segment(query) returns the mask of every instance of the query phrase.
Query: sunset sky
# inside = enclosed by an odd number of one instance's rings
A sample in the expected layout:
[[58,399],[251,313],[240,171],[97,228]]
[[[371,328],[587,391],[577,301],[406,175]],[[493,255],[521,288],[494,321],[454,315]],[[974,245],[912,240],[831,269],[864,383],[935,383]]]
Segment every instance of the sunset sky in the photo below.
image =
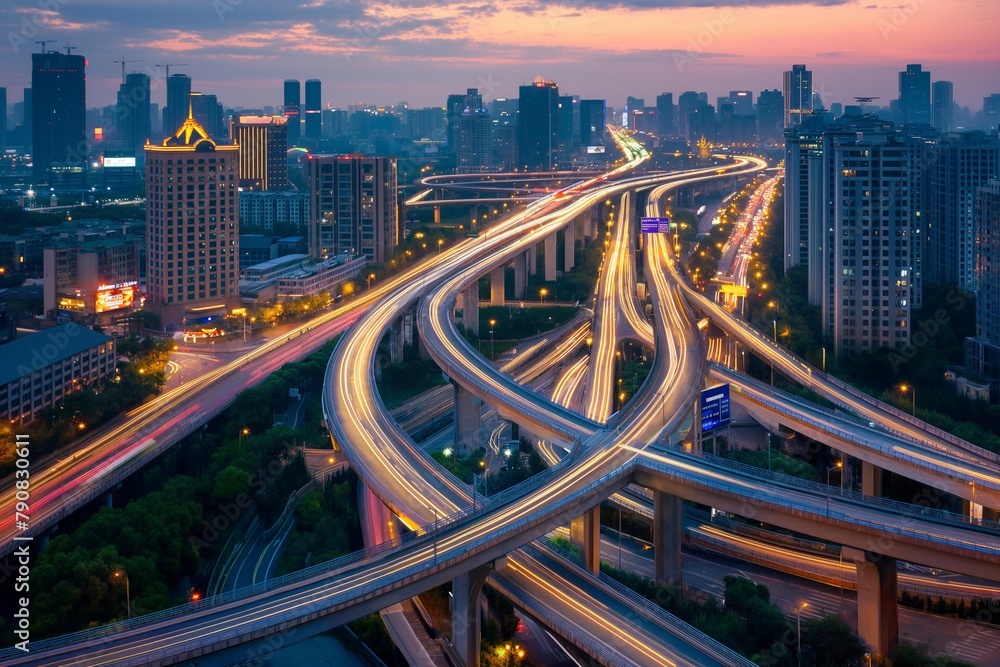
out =
[[394,2],[226,0],[3,0],[0,85],[8,87],[8,101],[20,101],[22,88],[30,85],[30,52],[39,50],[36,39],[50,40],[49,50],[70,44],[89,59],[87,106],[111,105],[121,76],[120,58],[143,60],[128,67],[154,75],[153,101],[163,105],[165,94],[156,63],[188,63],[171,69],[192,75],[194,90],[216,94],[226,107],[280,105],[283,78],[322,79],[324,106],[407,101],[412,106],[443,105],[447,94],[478,86],[486,99],[517,96],[517,87],[538,75],[555,80],[564,94],[606,98],[611,106],[622,106],[627,95],[643,96],[651,106],[659,92],[708,91],[710,102],[734,89],[781,88],[781,72],[794,63],[806,63],[814,73],[814,86],[826,102],[851,102],[853,96],[880,96],[882,106],[897,95],[897,74],[908,63],[922,63],[935,80],[953,80],[956,102],[978,112],[985,94],[1000,92],[1000,4],[997,0],[820,0],[816,2],[738,0],[729,6],[706,0],[573,0],[557,4],[528,0],[492,3],[475,0],[403,0]]

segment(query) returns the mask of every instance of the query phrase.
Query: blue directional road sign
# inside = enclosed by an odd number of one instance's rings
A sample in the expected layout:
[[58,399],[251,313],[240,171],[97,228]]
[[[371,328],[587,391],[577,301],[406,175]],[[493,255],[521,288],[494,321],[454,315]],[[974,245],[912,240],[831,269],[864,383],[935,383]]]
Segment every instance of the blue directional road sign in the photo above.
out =
[[670,234],[672,226],[669,217],[641,217],[641,233],[661,233]]
[[730,424],[730,384],[724,384],[704,390],[700,393],[701,427],[702,432],[707,432]]

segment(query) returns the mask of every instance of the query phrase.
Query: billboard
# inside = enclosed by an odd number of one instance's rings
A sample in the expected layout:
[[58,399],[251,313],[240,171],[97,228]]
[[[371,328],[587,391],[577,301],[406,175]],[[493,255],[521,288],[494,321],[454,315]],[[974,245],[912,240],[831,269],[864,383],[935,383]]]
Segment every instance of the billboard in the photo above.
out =
[[104,157],[104,167],[127,167],[136,168],[136,157]]
[[135,300],[135,294],[137,287],[137,281],[131,281],[124,283],[120,283],[109,285],[103,285],[99,286],[95,293],[95,313],[99,313],[128,308],[133,307]]
[[641,217],[641,233],[664,233],[669,234],[671,230],[671,223],[669,217]]
[[707,432],[730,424],[730,384],[724,384],[701,391],[700,396],[701,426],[702,432]]
[[605,146],[601,145],[595,145],[591,146],[587,146],[587,154],[600,154],[605,153]]

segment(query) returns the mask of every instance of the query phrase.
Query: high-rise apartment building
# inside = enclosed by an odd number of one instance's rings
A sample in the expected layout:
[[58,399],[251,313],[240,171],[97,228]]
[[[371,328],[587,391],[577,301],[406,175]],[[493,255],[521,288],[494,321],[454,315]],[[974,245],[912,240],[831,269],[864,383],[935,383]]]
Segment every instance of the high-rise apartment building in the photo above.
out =
[[448,96],[445,109],[448,129],[448,144],[451,150],[457,154],[459,149],[460,121],[467,113],[484,108],[482,98],[477,88],[470,88],[463,94],[452,94]]
[[730,91],[728,99],[733,106],[735,115],[740,116],[754,116],[754,108],[752,91],[744,90],[739,91]]
[[5,152],[7,145],[7,89],[4,87],[0,87],[0,153]]
[[579,126],[579,117],[580,113],[579,104],[580,100],[579,96],[561,95],[558,99],[557,124],[558,140],[561,147],[567,148],[571,146],[579,140],[578,130]]
[[375,157],[358,154],[342,155],[309,155],[308,163],[311,223],[309,229],[309,253],[315,260],[324,260],[342,254],[361,255],[375,262],[387,262],[400,237],[397,200],[397,165],[395,157]]
[[594,146],[603,145],[605,140],[605,117],[606,111],[605,100],[580,100],[580,141],[582,146]]
[[129,73],[118,91],[116,111],[118,139],[126,150],[133,151],[141,166],[143,157],[143,147],[147,139],[151,139],[150,90],[150,77],[143,73]]
[[1000,381],[1000,282],[996,277],[1000,272],[1000,180],[993,180],[978,189],[976,200],[975,236],[979,247],[976,260],[976,326],[977,336],[965,340],[965,365],[967,370],[995,381]]
[[322,110],[321,81],[316,79],[310,79],[305,82],[305,137],[317,143],[322,138]]
[[784,122],[784,96],[780,90],[764,90],[758,95],[756,107],[756,138],[759,143],[772,143],[780,140],[783,134]]
[[783,80],[784,114],[784,126],[801,123],[804,116],[811,115],[813,108],[812,81],[812,72],[806,69],[806,64],[795,64],[790,71],[784,72]]
[[287,141],[287,119],[283,116],[260,116],[240,115],[232,120],[230,137],[239,147],[239,187],[244,190],[264,190],[277,191],[288,188]]
[[676,135],[676,108],[673,102],[673,94],[664,92],[658,95],[656,99],[656,131],[661,138],[670,137]]
[[470,109],[466,108],[458,120],[458,141],[456,155],[456,173],[482,173],[494,170],[493,124],[488,112],[484,108]]
[[905,71],[899,72],[899,111],[901,124],[907,126],[931,124],[931,89],[930,72],[923,71],[920,64],[908,64]]
[[949,81],[937,81],[932,84],[932,113],[931,124],[939,132],[946,133],[954,130],[954,110],[953,83]]
[[32,142],[33,176],[36,184],[49,182],[51,169],[54,163],[84,164],[88,157],[85,129],[85,71],[86,61],[83,55],[68,55],[53,51],[32,54]]
[[976,199],[979,188],[992,179],[1000,178],[1000,143],[995,135],[991,136],[979,131],[970,131],[950,134],[927,148],[925,177],[920,185],[924,198],[923,223],[925,230],[924,278],[931,282],[956,285],[969,292],[975,291],[975,273],[977,242],[975,235],[975,221]]
[[529,171],[552,171],[557,163],[558,135],[558,108],[559,92],[557,84],[553,81],[536,77],[532,84],[519,87],[517,126],[517,144],[518,152],[517,163],[521,169]]
[[824,336],[831,338],[837,354],[854,355],[882,348],[896,349],[909,346],[913,311],[920,303],[920,255],[922,248],[919,208],[920,146],[900,138],[891,124],[872,119],[860,118],[852,122],[828,127],[823,136],[823,200],[822,239],[824,289],[821,307]]
[[147,222],[147,299],[145,308],[159,315],[164,330],[174,330],[189,323],[220,315],[239,307],[239,235],[238,172],[239,146],[217,144],[190,114],[182,125],[159,145],[146,145]]
[[288,79],[284,81],[284,115],[287,121],[287,129],[288,149],[298,145],[301,135],[301,87],[299,80]]
[[788,126],[785,131],[784,242],[784,265],[786,270],[794,266],[806,266],[808,273],[808,298],[810,303],[817,305],[821,303],[823,286],[822,225],[823,145],[822,138],[825,127],[819,118],[807,118],[801,123]]
[[167,94],[167,105],[163,112],[163,123],[162,132],[164,136],[170,136],[181,126],[188,115],[190,103],[191,85],[191,78],[185,74],[173,74],[168,77],[166,82]]

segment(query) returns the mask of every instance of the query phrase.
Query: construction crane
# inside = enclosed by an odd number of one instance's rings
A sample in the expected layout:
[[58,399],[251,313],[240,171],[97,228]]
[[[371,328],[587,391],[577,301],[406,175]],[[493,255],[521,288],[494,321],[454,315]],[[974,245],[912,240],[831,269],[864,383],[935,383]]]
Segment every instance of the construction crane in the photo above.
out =
[[120,63],[122,67],[122,84],[124,85],[126,82],[126,63],[145,62],[142,60],[128,60],[124,59],[118,60],[114,60],[113,63]]
[[185,63],[167,63],[165,64],[155,64],[154,67],[161,67],[165,68],[166,77],[169,78],[170,74],[170,67],[175,66],[173,67],[180,66],[189,66]]
[[854,96],[854,99],[860,104],[873,102],[871,101],[879,99],[881,98],[878,96]]
[[47,43],[51,43],[55,40],[46,40],[44,41],[38,41],[34,42],[41,45],[41,53],[46,53],[46,51],[45,47]]
[[77,47],[71,46],[67,43],[65,47],[66,51],[66,55],[71,55],[71,51],[77,49]]

